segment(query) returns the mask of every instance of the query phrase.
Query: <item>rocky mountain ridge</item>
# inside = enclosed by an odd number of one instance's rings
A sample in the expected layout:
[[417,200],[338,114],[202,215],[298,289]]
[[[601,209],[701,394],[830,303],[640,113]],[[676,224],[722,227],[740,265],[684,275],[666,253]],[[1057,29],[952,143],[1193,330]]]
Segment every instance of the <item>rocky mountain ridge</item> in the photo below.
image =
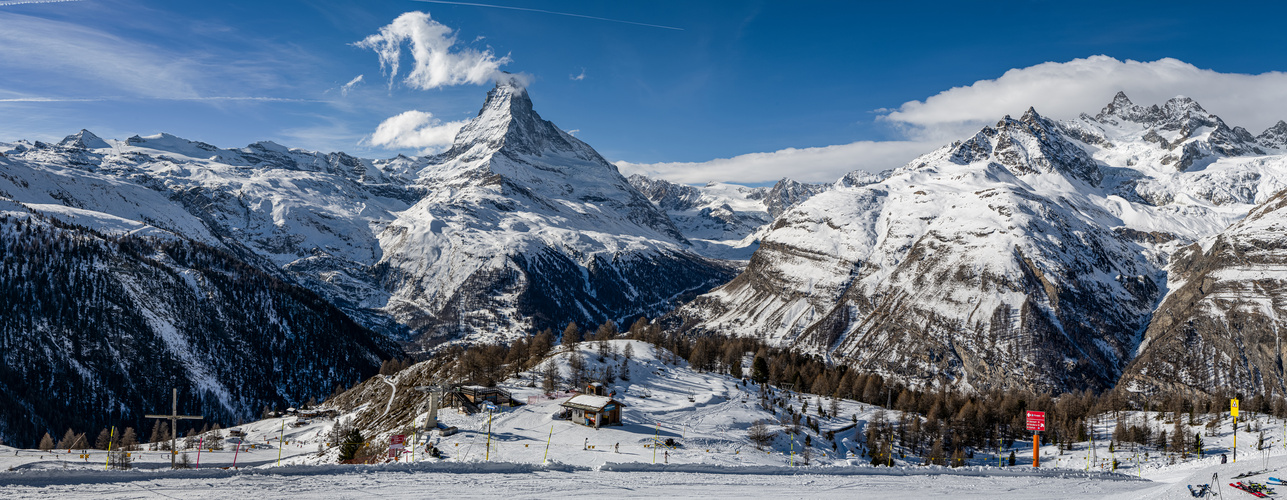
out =
[[[776,220],[742,275],[672,313],[667,324],[692,331],[759,336],[916,385],[967,388],[1019,387],[1056,391],[1111,388],[1136,356],[1157,304],[1167,292],[1170,255],[1189,243],[1219,232],[1287,185],[1287,157],[1241,128],[1232,128],[1188,98],[1175,98],[1161,106],[1139,107],[1120,94],[1098,114],[1064,122],[1047,119],[1031,109],[1018,119],[1006,117],[972,137],[921,156],[878,182],[852,187],[842,186],[808,199]],[[1273,127],[1260,137],[1274,137]]]
[[[537,115],[524,86],[503,77],[489,93],[478,116],[463,127],[449,151],[428,157],[367,160],[343,154],[293,150],[268,141],[230,150],[165,134],[109,142],[85,130],[56,144],[22,142],[4,147],[5,161],[0,162],[0,197],[18,201],[41,213],[112,234],[143,234],[195,241],[225,250],[272,275],[310,288],[369,328],[393,339],[419,342],[424,349],[446,342],[496,342],[575,322],[589,325],[663,314],[679,302],[729,279],[737,265],[702,255],[670,219],[589,146]],[[656,280],[657,275],[675,275],[678,279]]]

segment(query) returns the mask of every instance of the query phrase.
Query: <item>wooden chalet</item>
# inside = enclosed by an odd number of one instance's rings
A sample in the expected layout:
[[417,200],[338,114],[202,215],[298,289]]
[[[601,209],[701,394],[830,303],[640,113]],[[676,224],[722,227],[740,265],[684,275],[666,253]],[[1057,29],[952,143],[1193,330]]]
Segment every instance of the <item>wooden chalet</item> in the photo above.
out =
[[575,423],[597,428],[609,425],[622,425],[621,409],[626,405],[607,396],[581,394],[571,397],[560,405],[570,411],[569,420]]
[[510,393],[506,390],[495,387],[471,386],[462,386],[456,389],[459,394],[470,402],[476,405],[486,402],[490,402],[497,405],[508,404],[512,404],[513,401]]

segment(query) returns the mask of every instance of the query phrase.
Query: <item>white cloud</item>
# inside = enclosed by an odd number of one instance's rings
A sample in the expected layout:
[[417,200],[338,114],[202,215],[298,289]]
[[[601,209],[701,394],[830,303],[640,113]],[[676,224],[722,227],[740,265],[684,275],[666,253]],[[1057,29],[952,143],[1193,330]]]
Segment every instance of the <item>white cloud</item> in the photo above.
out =
[[580,81],[585,79],[586,75],[585,70],[583,67],[581,71],[579,74],[575,75],[569,75],[570,80],[576,81]]
[[980,127],[993,124],[1005,115],[1020,116],[1029,106],[1046,116],[1058,119],[1074,119],[1082,113],[1095,114],[1122,90],[1138,105],[1158,104],[1178,95],[1191,96],[1209,111],[1223,118],[1231,126],[1243,126],[1255,134],[1287,117],[1287,73],[1273,72],[1254,74],[1221,73],[1169,58],[1148,62],[1115,59],[1107,56],[1095,56],[1061,63],[1051,62],[1009,70],[1000,77],[946,90],[921,101],[910,101],[895,109],[873,110],[881,120],[897,128],[907,140],[879,142],[862,141],[843,145],[750,154],[704,162],[644,164],[617,162],[623,172],[638,173],[684,183],[723,181],[751,183],[772,181],[784,176],[803,181],[831,181],[853,170],[875,171],[899,167],[918,156],[950,142],[976,133]]
[[359,75],[342,86],[341,87],[341,93],[343,96],[347,96],[348,92],[357,85],[363,81],[365,75]]
[[1233,126],[1243,126],[1256,133],[1287,117],[1287,73],[1271,72],[1256,74],[1221,73],[1170,58],[1150,62],[1124,61],[1101,55],[1061,63],[1051,62],[1009,70],[1000,77],[946,90],[924,100],[908,102],[881,118],[903,128],[910,137],[946,141],[974,133],[981,125],[993,123],[1006,114],[1017,116],[1031,106],[1043,115],[1060,119],[1073,119],[1081,113],[1096,114],[1119,91],[1124,91],[1137,105],[1159,104],[1180,94],[1191,97]]
[[451,145],[458,131],[466,124],[467,120],[448,122],[441,122],[430,113],[416,110],[410,110],[385,120],[380,124],[367,142],[372,145],[393,149],[413,148],[434,151]]
[[625,176],[636,173],[681,183],[703,183],[713,181],[740,183],[757,183],[775,181],[784,177],[807,182],[831,182],[854,170],[875,172],[898,167],[940,145],[936,143],[905,141],[861,141],[843,145],[799,149],[790,148],[773,152],[754,153],[703,162],[681,162],[642,164],[620,161],[615,163]]
[[19,5],[42,4],[78,2],[82,0],[14,0],[10,1],[0,1],[0,7],[3,7]]
[[396,18],[391,24],[380,28],[379,33],[371,35],[354,45],[361,48],[371,49],[378,54],[382,70],[389,74],[390,87],[399,75],[403,43],[407,43],[415,65],[402,81],[409,86],[424,90],[452,85],[486,83],[499,73],[499,68],[512,60],[507,56],[497,58],[490,49],[481,51],[470,48],[462,48],[453,52],[457,39],[450,28],[431,19],[427,12],[407,12]]

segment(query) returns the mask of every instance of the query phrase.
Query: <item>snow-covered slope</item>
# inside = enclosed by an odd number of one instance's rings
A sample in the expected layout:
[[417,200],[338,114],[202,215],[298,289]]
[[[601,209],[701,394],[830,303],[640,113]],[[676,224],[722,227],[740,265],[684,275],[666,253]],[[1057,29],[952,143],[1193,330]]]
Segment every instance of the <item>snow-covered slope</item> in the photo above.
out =
[[461,130],[451,151],[435,156],[371,161],[339,153],[321,154],[263,142],[228,150],[166,134],[109,142],[85,130],[56,144],[22,142],[5,147],[0,162],[0,197],[16,200],[46,214],[112,234],[141,233],[197,241],[227,250],[254,266],[318,292],[366,326],[394,338],[424,340],[430,345],[452,340],[496,341],[575,321],[586,324],[664,314],[676,303],[728,280],[734,265],[700,256],[671,221],[594,150],[536,115],[525,88],[505,79],[493,89],[478,116]]
[[261,405],[300,401],[329,394],[336,384],[371,375],[382,360],[401,354],[393,343],[363,328],[315,294],[250,267],[228,253],[192,240],[134,235],[111,236],[61,222],[12,201],[0,200],[0,419],[0,439],[33,446],[44,432],[67,428],[94,429],[110,424],[141,427],[144,415],[168,407],[171,387],[181,389],[192,410],[224,422],[256,416]]
[[1137,356],[1124,373],[1119,388],[1126,393],[1172,393],[1212,396],[1232,387],[1245,394],[1272,394],[1287,391],[1281,330],[1287,329],[1287,324],[1282,317],[1287,297],[1287,191],[1283,191],[1258,206],[1245,218],[1219,234],[1205,238],[1177,252],[1171,265],[1171,292],[1155,313]]
[[822,354],[916,384],[954,384],[977,388],[1017,385],[1056,390],[1111,387],[1134,354],[1153,309],[1166,290],[1166,267],[1170,253],[1187,243],[1218,232],[1287,184],[1287,159],[1238,128],[1231,129],[1188,98],[1175,98],[1160,107],[1141,108],[1120,94],[1099,115],[1059,124],[1030,110],[1020,119],[1007,118],[969,138],[922,156],[880,182],[857,187],[839,187],[808,200],[777,219],[742,275],[676,311],[670,323],[738,335],[755,335]]
[[732,276],[732,266],[697,255],[674,224],[592,148],[536,115],[526,90],[515,82],[501,80],[490,93],[479,115],[461,129],[451,150],[424,161],[417,182],[427,193],[379,232],[385,284],[394,297],[388,310],[432,344],[469,335],[474,340],[497,341],[549,327],[560,328],[570,321],[594,325],[610,319],[620,322],[635,315],[657,316],[672,308],[674,302],[722,283]]
[[754,188],[726,183],[709,183],[701,187],[677,184],[636,174],[629,178],[630,182],[670,217],[680,231],[694,246],[694,250],[709,257],[742,260],[748,259],[758,246],[759,240],[772,221],[786,210],[827,189],[830,185],[801,183],[785,178],[771,187]]

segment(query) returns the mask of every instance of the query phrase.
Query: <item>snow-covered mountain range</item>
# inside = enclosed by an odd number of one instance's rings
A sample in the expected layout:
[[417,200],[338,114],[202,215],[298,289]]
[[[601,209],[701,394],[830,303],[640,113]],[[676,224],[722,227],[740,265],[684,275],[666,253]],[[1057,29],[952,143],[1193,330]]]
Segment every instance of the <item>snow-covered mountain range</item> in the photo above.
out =
[[681,185],[660,179],[653,179],[637,174],[629,177],[629,181],[671,219],[698,252],[708,256],[737,260],[747,260],[758,247],[759,238],[773,220],[788,209],[829,188],[829,184],[807,184],[784,178],[770,187],[750,187],[725,183],[709,183],[704,186]]
[[540,118],[523,86],[503,78],[489,94],[482,110],[459,133],[451,150],[432,156],[369,161],[340,153],[315,153],[264,142],[229,150],[164,134],[106,141],[85,130],[56,144],[20,142],[0,150],[0,195],[37,211],[110,234],[144,234],[196,241],[226,250],[265,271],[313,289],[371,329],[396,339],[419,341],[427,347],[450,341],[492,342],[515,338],[545,327],[560,329],[572,320],[584,325],[664,314],[678,302],[727,281],[736,271],[736,264],[702,256],[672,221],[591,147]]
[[[1123,387],[1211,392],[1236,381],[1283,387],[1280,349],[1260,333],[1231,342],[1221,327],[1247,332],[1239,321],[1180,328],[1212,310],[1230,317],[1250,310],[1205,286],[1218,276],[1227,290],[1269,290],[1248,273],[1273,271],[1273,223],[1249,236],[1239,220],[1287,186],[1287,122],[1256,135],[1222,120],[1183,96],[1146,108],[1120,94],[1097,114],[1056,122],[1031,109],[882,174],[855,172],[827,185],[784,180],[771,187],[688,186],[637,176],[626,179],[591,147],[539,117],[522,85],[502,78],[448,151],[436,155],[375,160],[292,149],[266,141],[230,150],[165,134],[108,141],[84,130],[56,144],[25,142],[0,146],[0,200],[18,212],[102,239],[137,238],[144,246],[187,245],[236,260],[263,275],[262,281],[307,288],[366,328],[344,333],[379,337],[367,357],[397,354],[386,338],[415,351],[453,342],[506,342],[544,329],[666,315],[665,324],[679,331],[757,336],[916,385],[982,388],[1022,386],[1045,390]],[[1237,375],[1199,375],[1203,361],[1177,346],[1196,335],[1204,339],[1204,354],[1255,367]],[[1276,301],[1258,299],[1265,308],[1254,316],[1261,332],[1277,332]],[[154,271],[142,264],[116,266],[114,273],[132,281]],[[1245,248],[1265,249],[1262,261],[1239,261]],[[1277,210],[1266,204],[1257,220],[1274,220]]]
[[837,186],[791,209],[775,221],[742,275],[676,311],[670,321],[699,331],[761,336],[917,384],[982,388],[1014,385],[1057,390],[1112,387],[1128,363],[1153,344],[1140,344],[1158,303],[1175,284],[1168,284],[1170,257],[1178,249],[1223,230],[1287,185],[1287,157],[1283,156],[1283,121],[1258,136],[1228,125],[1189,98],[1177,97],[1160,106],[1141,107],[1120,94],[1098,114],[1058,123],[1030,110],[1017,120],[1008,116],[970,138],[923,155],[881,181],[856,187]]

